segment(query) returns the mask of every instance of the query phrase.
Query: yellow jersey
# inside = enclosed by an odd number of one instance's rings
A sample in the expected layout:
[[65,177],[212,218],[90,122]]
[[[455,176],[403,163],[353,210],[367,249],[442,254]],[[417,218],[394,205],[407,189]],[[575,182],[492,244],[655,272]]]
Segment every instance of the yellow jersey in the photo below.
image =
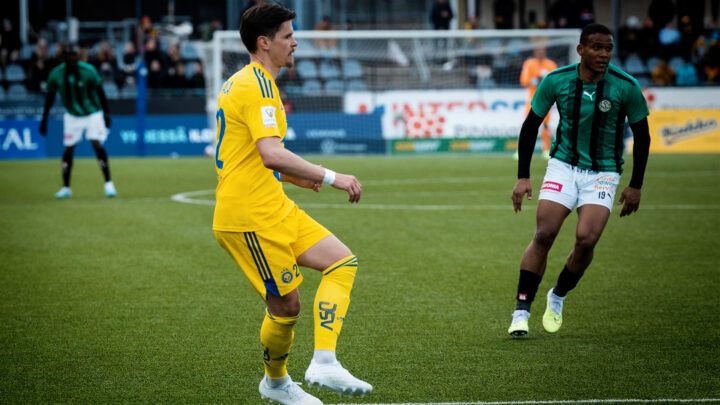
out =
[[218,97],[216,150],[215,159],[218,182],[213,223],[213,230],[235,232],[249,232],[261,230],[274,225],[286,217],[296,204],[285,195],[280,180],[280,174],[264,166],[256,144],[259,139],[276,136],[283,139],[287,128],[286,116],[277,88],[271,75],[259,63],[250,63],[231,77],[223,84]]

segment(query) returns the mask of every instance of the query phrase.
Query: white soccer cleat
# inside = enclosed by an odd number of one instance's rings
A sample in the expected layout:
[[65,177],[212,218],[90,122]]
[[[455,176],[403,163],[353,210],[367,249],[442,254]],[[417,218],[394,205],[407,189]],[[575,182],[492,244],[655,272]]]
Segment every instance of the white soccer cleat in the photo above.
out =
[[116,194],[116,190],[112,181],[107,181],[109,182],[105,182],[104,186],[105,194],[108,197],[115,197],[117,193]]
[[266,380],[267,377],[264,377],[259,384],[259,391],[262,398],[279,403],[283,405],[323,405],[322,401],[315,397],[307,393],[299,387],[297,383],[291,381],[284,385],[276,388],[270,387]]
[[530,315],[529,311],[521,310],[517,310],[512,313],[513,318],[510,326],[507,332],[514,338],[522,338],[526,337],[529,331],[528,322]]
[[65,199],[71,197],[72,193],[71,194],[71,189],[68,187],[62,187],[55,195],[56,198],[61,199]]
[[347,397],[359,396],[363,397],[372,391],[372,385],[353,376],[338,362],[327,364],[319,364],[313,360],[306,371],[305,378],[309,385],[320,388],[327,388],[339,394],[349,396]]

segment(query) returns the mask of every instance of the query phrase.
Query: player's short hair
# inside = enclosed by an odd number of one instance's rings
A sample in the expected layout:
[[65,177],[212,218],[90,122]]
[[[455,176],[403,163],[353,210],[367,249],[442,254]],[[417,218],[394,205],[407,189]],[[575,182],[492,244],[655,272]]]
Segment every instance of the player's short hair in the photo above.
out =
[[264,35],[272,40],[282,24],[287,21],[295,19],[296,15],[295,12],[277,4],[263,4],[249,8],[242,16],[239,30],[242,41],[250,53],[256,52],[257,48],[257,38]]
[[592,23],[583,28],[580,37],[580,44],[586,45],[590,35],[598,33],[613,36],[612,32],[605,26],[601,24],[596,23]]

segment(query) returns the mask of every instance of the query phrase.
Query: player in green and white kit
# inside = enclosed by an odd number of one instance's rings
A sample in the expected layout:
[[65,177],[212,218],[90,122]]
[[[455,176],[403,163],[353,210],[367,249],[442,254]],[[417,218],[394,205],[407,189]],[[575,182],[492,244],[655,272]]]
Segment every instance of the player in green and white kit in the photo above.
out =
[[548,253],[566,217],[577,205],[578,219],[575,243],[555,286],[547,293],[547,306],[542,320],[546,332],[557,333],[562,323],[562,307],[566,294],[573,289],[592,261],[594,248],[600,237],[609,218],[622,171],[623,134],[626,117],[634,134],[633,171],[630,183],[621,194],[618,204],[624,204],[620,216],[628,215],[638,209],[641,196],[641,188],[648,157],[650,141],[647,119],[649,111],[640,87],[635,79],[610,63],[614,44],[611,32],[604,25],[592,24],[583,29],[577,51],[581,58],[581,62],[554,70],[543,79],[531,103],[532,107],[522,127],[519,142],[518,180],[511,196],[516,213],[520,211],[523,197],[532,198],[532,188],[529,178],[529,168],[539,126],[553,104],[557,104],[560,118],[545,177],[541,187],[537,211],[537,228],[532,241],[523,254],[518,285],[516,309],[508,333],[515,338],[527,336],[530,307],[546,268]]
[[56,198],[67,198],[71,197],[70,180],[75,145],[82,139],[83,132],[92,145],[105,180],[104,188],[106,196],[114,197],[116,192],[113,182],[111,181],[107,153],[102,145],[107,137],[110,120],[107,100],[102,85],[102,80],[96,69],[92,65],[78,61],[78,52],[73,44],[66,48],[64,55],[65,62],[58,66],[50,72],[47,82],[47,94],[42,119],[38,131],[44,136],[47,132],[48,115],[55,99],[55,94],[59,93],[66,110],[64,117],[63,137],[64,151],[62,159],[63,187],[55,194]]

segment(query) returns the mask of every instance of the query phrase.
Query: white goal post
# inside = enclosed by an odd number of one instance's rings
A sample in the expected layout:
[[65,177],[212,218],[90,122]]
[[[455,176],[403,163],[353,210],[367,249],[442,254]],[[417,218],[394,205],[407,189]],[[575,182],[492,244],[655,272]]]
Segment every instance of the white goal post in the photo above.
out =
[[[537,48],[544,47],[548,58],[554,61],[559,67],[580,61],[576,49],[580,34],[579,29],[528,29],[524,30],[395,30],[295,31],[295,37],[299,44],[295,52],[295,66],[291,69],[283,69],[276,81],[283,100],[289,103],[296,120],[304,119],[303,113],[332,114],[350,116],[367,113],[382,114],[380,126],[370,125],[363,129],[363,123],[354,120],[349,131],[314,131],[310,137],[334,136],[347,138],[373,136],[389,139],[420,137],[463,137],[474,138],[487,136],[516,137],[524,110],[526,91],[518,84],[523,62],[534,54]],[[206,104],[210,127],[214,128],[217,96],[223,82],[249,62],[249,55],[240,38],[238,31],[216,31],[211,43],[203,45],[201,53],[206,71]],[[466,111],[464,115],[449,110],[459,103],[467,105],[482,103],[487,113],[482,118],[483,128],[473,124],[464,129],[462,123],[472,121],[474,110]],[[442,104],[440,114],[427,114],[427,106]],[[447,120],[447,126],[428,128],[436,119]],[[494,105],[508,104],[513,111],[499,111]],[[423,130],[413,132],[415,125]]]

